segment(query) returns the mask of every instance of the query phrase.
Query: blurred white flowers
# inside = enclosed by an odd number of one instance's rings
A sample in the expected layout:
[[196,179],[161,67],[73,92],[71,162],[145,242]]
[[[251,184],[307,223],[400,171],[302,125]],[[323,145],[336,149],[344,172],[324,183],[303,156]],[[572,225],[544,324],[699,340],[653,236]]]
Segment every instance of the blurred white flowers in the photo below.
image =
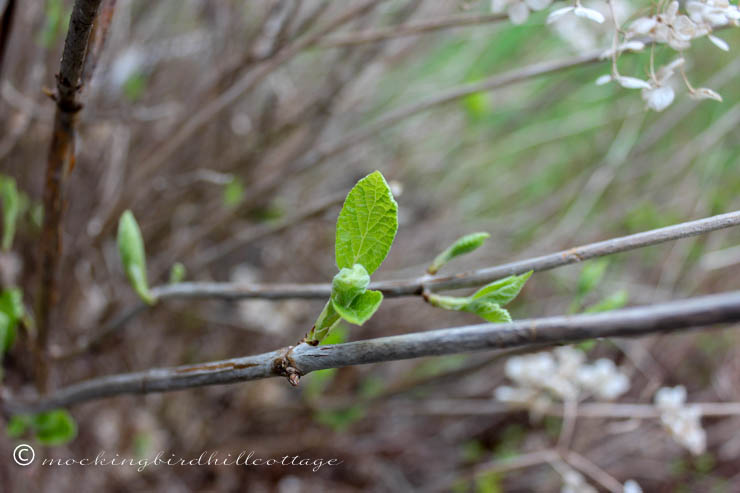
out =
[[629,390],[630,384],[628,377],[620,371],[612,361],[607,359],[600,359],[591,364],[586,364],[586,355],[579,350],[566,346],[550,352],[543,352],[530,355],[509,358],[505,366],[505,373],[517,386],[500,386],[494,391],[497,400],[514,404],[527,406],[534,416],[542,415],[551,404],[553,398],[562,401],[575,400],[589,393],[600,399],[608,400],[615,399]]
[[623,493],[643,493],[642,489],[636,481],[632,480],[628,480],[624,483],[623,488]]
[[572,12],[576,16],[585,18],[600,24],[605,22],[605,16],[597,10],[588,8],[582,6],[578,0],[574,5],[558,9],[550,13],[545,23],[552,23],[556,21],[560,18]]
[[682,386],[672,387],[664,387],[658,390],[655,395],[655,404],[661,413],[661,421],[677,442],[686,448],[694,455],[702,454],[706,449],[706,435],[704,430],[701,426],[701,411],[698,406],[686,405],[686,389]]
[[668,80],[673,76],[676,68],[681,67],[684,63],[684,58],[678,58],[669,64],[661,68],[649,81],[650,87],[642,90],[642,97],[648,108],[658,112],[662,111],[673,102],[675,95],[673,88],[667,84]]
[[553,0],[491,0],[491,11],[494,13],[501,13],[506,12],[513,24],[522,24],[527,20],[531,11],[540,11],[550,6]]
[[563,485],[561,489],[561,493],[597,493],[596,489],[590,485],[580,473],[572,469],[569,469],[562,474],[563,481]]

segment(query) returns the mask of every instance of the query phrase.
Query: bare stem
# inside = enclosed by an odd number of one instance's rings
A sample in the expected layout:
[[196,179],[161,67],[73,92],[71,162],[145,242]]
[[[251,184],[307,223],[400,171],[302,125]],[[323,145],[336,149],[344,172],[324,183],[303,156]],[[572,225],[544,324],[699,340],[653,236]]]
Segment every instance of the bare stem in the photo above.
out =
[[45,352],[51,320],[51,314],[57,298],[56,288],[58,265],[62,252],[61,227],[64,201],[63,194],[63,180],[74,167],[75,155],[74,145],[77,114],[82,107],[76,97],[81,87],[84,64],[91,33],[101,0],[76,0],[74,4],[61,62],[60,71],[57,75],[57,90],[54,97],[57,106],[55,114],[53,134],[48,157],[43,195],[44,217],[41,238],[41,281],[38,300],[38,330],[35,350],[37,387],[41,390],[45,389],[47,369]]

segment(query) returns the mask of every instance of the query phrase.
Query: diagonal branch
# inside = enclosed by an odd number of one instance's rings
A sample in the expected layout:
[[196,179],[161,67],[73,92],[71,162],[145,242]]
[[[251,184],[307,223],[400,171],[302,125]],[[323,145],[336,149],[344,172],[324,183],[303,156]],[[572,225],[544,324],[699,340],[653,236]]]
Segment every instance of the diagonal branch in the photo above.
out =
[[740,291],[726,293],[602,313],[523,320],[507,324],[483,324],[413,333],[320,347],[303,344],[257,355],[201,364],[149,370],[141,372],[106,376],[86,381],[64,388],[49,396],[27,401],[10,400],[3,403],[3,411],[7,414],[37,412],[123,394],[141,394],[239,382],[287,375],[293,383],[298,377],[316,370],[440,355],[551,344],[570,343],[601,337],[636,337],[650,334],[667,333],[689,328],[740,321]]

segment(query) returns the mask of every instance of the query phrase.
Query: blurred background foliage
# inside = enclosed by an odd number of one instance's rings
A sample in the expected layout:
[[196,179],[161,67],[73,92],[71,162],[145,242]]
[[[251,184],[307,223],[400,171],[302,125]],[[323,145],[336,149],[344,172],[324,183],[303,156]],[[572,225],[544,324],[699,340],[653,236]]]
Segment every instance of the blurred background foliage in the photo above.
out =
[[[546,13],[533,14],[525,24],[486,23],[348,47],[315,46],[275,68],[259,83],[210,116],[170,152],[165,150],[176,134],[202,115],[202,110],[291,44],[358,2],[169,0],[156,2],[118,0],[105,50],[92,80],[84,89],[76,167],[67,182],[61,297],[51,341],[60,349],[92,336],[135,300],[116,257],[114,226],[122,210],[131,207],[141,225],[148,251],[151,284],[166,283],[174,263],[183,264],[187,281],[328,282],[333,274],[333,231],[340,198],[360,176],[378,168],[399,189],[400,225],[397,241],[378,279],[420,275],[433,257],[459,235],[479,230],[492,233],[484,248],[444,268],[451,273],[739,209],[740,31],[731,29],[721,32],[734,51],[724,53],[703,40],[686,54],[692,83],[718,90],[725,102],[695,102],[679,88],[675,103],[662,113],[646,112],[638,92],[593,82],[608,70],[608,62],[573,68],[464,98],[420,112],[302,171],[295,167],[303,158],[391,111],[453,87],[543,61],[563,59],[588,49],[609,47],[605,34],[584,25],[558,30],[543,26]],[[525,411],[472,415],[435,412],[434,400],[492,399],[492,390],[503,381],[500,358],[482,354],[329,370],[307,376],[296,390],[280,379],[143,397],[120,397],[73,408],[79,427],[77,439],[53,453],[92,457],[101,448],[128,456],[149,456],[161,450],[196,456],[203,450],[254,450],[262,456],[304,455],[342,458],[343,466],[314,473],[299,470],[218,468],[48,470],[24,477],[6,460],[0,466],[3,485],[27,481],[57,491],[189,491],[392,491],[446,489],[483,492],[559,490],[560,478],[545,465],[524,473],[486,473],[485,463],[553,445],[561,426],[559,419],[530,422]],[[169,302],[147,311],[82,354],[53,364],[54,386],[98,375],[233,357],[292,344],[307,331],[322,303],[305,301]],[[20,3],[2,72],[0,172],[15,179],[24,200],[12,249],[0,257],[3,287],[21,286],[27,306],[33,306],[36,283],[41,188],[54,108],[40,89],[53,84],[72,2],[66,0]],[[727,230],[535,275],[511,308],[514,318],[603,310],[737,288],[740,270],[739,232]],[[710,452],[694,459],[663,435],[657,422],[618,431],[598,420],[580,421],[572,447],[621,481],[636,478],[646,491],[737,491],[740,487],[740,418],[706,420]],[[581,345],[590,355],[610,357],[634,370],[627,402],[649,402],[657,386],[683,383],[697,401],[740,400],[740,348],[736,331],[726,331]],[[441,312],[416,299],[392,299],[363,328],[347,327],[332,334],[333,342],[475,323],[475,315]],[[385,0],[336,31],[338,35],[449,16],[487,13],[488,2]],[[20,342],[5,356],[2,385],[18,390],[32,382],[28,346]],[[622,73],[644,76],[649,54],[628,54],[619,59]],[[265,19],[280,19],[279,8],[286,12],[279,36],[263,46]],[[671,61],[672,51],[659,47],[656,60]],[[235,248],[213,255],[214,249],[230,240]],[[0,447],[6,457],[13,445],[5,440]]]

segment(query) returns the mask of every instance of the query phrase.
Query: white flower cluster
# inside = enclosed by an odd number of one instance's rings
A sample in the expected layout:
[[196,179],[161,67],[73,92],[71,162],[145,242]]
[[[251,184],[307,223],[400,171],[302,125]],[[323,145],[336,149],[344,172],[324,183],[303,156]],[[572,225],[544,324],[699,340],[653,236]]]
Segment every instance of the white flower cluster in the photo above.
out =
[[706,449],[706,434],[701,425],[701,412],[698,406],[692,405],[686,405],[686,390],[683,386],[660,388],[655,395],[655,404],[661,413],[661,421],[678,443],[685,447],[694,455],[702,454]]
[[551,404],[553,397],[559,400],[575,400],[587,393],[592,394],[600,399],[611,400],[625,393],[630,387],[629,378],[618,369],[610,359],[600,359],[591,364],[586,364],[586,355],[579,350],[566,346],[550,352],[543,352],[525,356],[512,357],[506,362],[505,373],[517,386],[500,386],[495,391],[496,400],[528,406],[534,415],[542,415]]
[[[714,28],[731,25],[740,26],[740,8],[726,0],[689,0],[685,2],[685,11],[681,13],[679,1],[659,2],[657,12],[653,15],[637,18],[624,30],[614,18],[614,39],[612,48],[604,52],[604,58],[612,58],[612,73],[599,78],[596,83],[601,84],[613,81],[628,89],[640,89],[647,108],[656,111],[662,111],[672,103],[676,94],[669,80],[678,68],[690,95],[694,99],[711,99],[722,101],[721,96],[712,89],[692,87],[684,72],[684,59],[682,55],[666,66],[656,71],[654,67],[652,53],[648,80],[620,75],[617,66],[617,56],[626,51],[643,51],[648,44],[664,44],[683,55],[684,51],[690,48],[692,40],[706,36],[714,45],[727,52],[730,48],[727,42],[713,34]],[[496,13],[506,12],[513,24],[520,24],[526,21],[531,11],[544,10],[552,4],[552,0],[491,0],[491,10]],[[584,7],[579,0],[575,0],[574,4],[551,11],[547,19],[548,25],[570,14],[602,24],[607,19],[599,10]],[[606,0],[612,12],[616,16],[615,0]]]
[[612,74],[598,79],[596,83],[604,83],[613,80],[626,88],[642,90],[642,97],[648,108],[657,111],[662,111],[672,103],[676,93],[668,81],[679,69],[690,96],[695,99],[711,99],[722,101],[721,95],[708,88],[694,88],[687,79],[683,68],[685,60],[682,56],[676,59],[656,72],[651,59],[650,75],[647,80],[631,77],[621,76],[617,70],[616,58],[623,51],[641,51],[647,43],[666,44],[680,53],[690,48],[693,39],[705,36],[716,46],[725,51],[729,51],[729,45],[722,39],[712,34],[712,28],[730,24],[737,25],[740,18],[740,10],[725,0],[693,0],[686,3],[686,10],[690,15],[679,14],[679,1],[669,2],[662,11],[652,16],[638,18],[631,23],[625,33],[623,43],[604,54],[613,58]]

